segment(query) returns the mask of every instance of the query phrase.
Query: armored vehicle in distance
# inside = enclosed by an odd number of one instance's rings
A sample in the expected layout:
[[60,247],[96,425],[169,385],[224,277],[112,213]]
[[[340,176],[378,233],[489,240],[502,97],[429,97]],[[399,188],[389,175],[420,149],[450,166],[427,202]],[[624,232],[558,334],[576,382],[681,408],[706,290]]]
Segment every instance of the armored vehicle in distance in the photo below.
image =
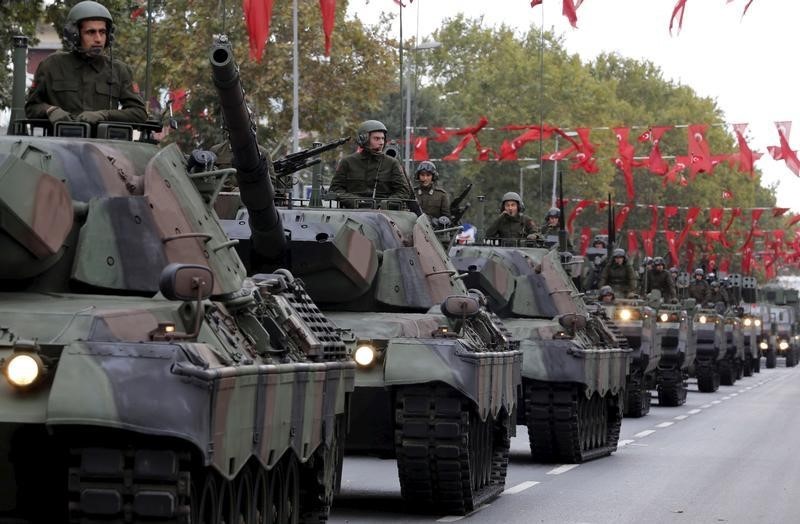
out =
[[692,369],[696,355],[696,338],[694,330],[694,318],[695,300],[688,299],[679,304],[663,303],[659,306],[656,314],[658,331],[661,343],[661,354],[656,371],[656,387],[659,405],[664,406],[679,406],[685,404],[688,387],[687,381]]
[[[223,178],[233,171],[210,171],[191,165],[177,146],[129,141],[132,130],[147,136],[153,127],[100,123],[95,130],[82,123],[59,125],[27,121],[13,124],[17,135],[0,137],[0,361],[3,377],[0,387],[0,520],[18,522],[188,522],[319,521],[327,518],[340,469],[348,399],[354,387],[354,365],[336,327],[319,312],[299,281],[286,271],[249,277],[211,208]],[[23,134],[37,124],[46,136]],[[124,139],[88,138],[96,133]],[[232,80],[230,67],[222,80]]]
[[558,251],[538,247],[508,247],[489,245],[469,245],[451,247],[451,256],[466,285],[484,293],[491,309],[502,318],[505,326],[520,341],[523,354],[523,409],[519,409],[519,423],[527,425],[532,456],[536,461],[578,463],[608,455],[616,450],[622,415],[622,405],[630,350],[621,348],[598,315],[590,313],[563,267]]
[[696,348],[696,354],[694,368],[694,372],[697,379],[698,388],[699,392],[713,392],[718,390],[720,383],[720,361],[726,357],[727,345],[725,330],[724,317],[714,309],[704,308],[697,308],[694,313],[694,320]]

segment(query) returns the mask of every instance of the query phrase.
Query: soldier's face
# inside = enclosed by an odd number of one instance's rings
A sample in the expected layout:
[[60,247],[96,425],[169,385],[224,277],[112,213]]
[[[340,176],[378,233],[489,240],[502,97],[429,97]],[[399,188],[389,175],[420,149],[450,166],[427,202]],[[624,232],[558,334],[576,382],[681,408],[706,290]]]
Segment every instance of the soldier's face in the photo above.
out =
[[504,202],[504,210],[508,215],[512,216],[516,216],[519,210],[517,201],[512,200],[508,200]]
[[374,131],[369,134],[369,142],[368,146],[370,150],[377,152],[382,151],[384,147],[386,139],[385,137],[385,133],[381,131]]
[[432,184],[433,174],[426,171],[422,171],[418,173],[418,177],[421,187],[428,187]]
[[93,50],[97,49],[102,50],[105,46],[107,39],[107,28],[105,20],[85,20],[81,22],[80,33],[82,50]]
[[556,226],[558,225],[559,217],[555,216],[549,216],[547,219],[548,225],[552,226]]

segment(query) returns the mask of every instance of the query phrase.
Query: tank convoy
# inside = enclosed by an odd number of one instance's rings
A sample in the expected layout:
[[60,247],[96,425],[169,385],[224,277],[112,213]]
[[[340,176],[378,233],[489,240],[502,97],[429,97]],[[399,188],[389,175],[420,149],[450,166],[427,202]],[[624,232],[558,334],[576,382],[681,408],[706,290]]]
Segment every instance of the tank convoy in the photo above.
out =
[[696,337],[694,325],[694,310],[696,306],[694,299],[687,299],[678,304],[662,303],[658,306],[656,313],[656,329],[661,342],[661,355],[655,373],[655,386],[660,406],[679,406],[685,404],[688,388],[688,379],[693,370],[694,363],[696,356]]
[[631,349],[621,348],[598,314],[591,314],[562,264],[561,256],[556,249],[520,246],[504,241],[508,246],[484,245],[453,246],[450,254],[466,285],[484,292],[491,310],[501,317],[508,330],[520,341],[523,354],[523,392],[518,422],[527,426],[532,457],[537,461],[578,463],[608,455],[616,450],[622,416],[622,407]]
[[[146,140],[153,126],[69,123],[53,127],[46,121],[16,121],[9,136],[0,136],[0,369],[0,449],[0,520],[35,522],[200,522],[269,520],[317,522],[326,519],[339,478],[349,396],[353,390],[355,365],[337,327],[324,317],[297,280],[286,270],[249,276],[211,208],[216,194],[231,170],[209,170],[171,145],[162,148],[146,141],[130,141],[133,130]],[[217,82],[237,83],[232,67],[214,69]],[[270,257],[284,236],[279,222],[277,234],[261,246]],[[266,180],[260,167],[249,174],[237,172],[241,186],[253,193],[246,176]],[[252,209],[277,218],[273,206]],[[24,81],[24,71],[16,70],[16,81]]]

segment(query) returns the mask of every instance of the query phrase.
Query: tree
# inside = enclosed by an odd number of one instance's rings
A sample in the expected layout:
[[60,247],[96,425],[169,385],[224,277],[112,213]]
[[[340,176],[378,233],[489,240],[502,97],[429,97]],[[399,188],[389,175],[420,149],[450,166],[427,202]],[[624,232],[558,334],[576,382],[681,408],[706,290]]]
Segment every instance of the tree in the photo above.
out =
[[6,108],[11,106],[11,92],[12,38],[17,35],[29,36],[29,45],[35,45],[37,42],[35,38],[35,27],[43,12],[43,0],[20,1],[0,0],[0,18],[3,22],[0,26],[0,57],[3,69],[8,73],[0,76],[0,108]]

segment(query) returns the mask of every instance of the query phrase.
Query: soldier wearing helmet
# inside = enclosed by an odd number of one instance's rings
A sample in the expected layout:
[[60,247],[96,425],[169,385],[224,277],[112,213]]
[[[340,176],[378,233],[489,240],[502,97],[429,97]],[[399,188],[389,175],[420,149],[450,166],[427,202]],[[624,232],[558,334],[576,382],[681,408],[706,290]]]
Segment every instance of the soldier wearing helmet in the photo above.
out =
[[610,285],[606,285],[601,287],[599,291],[599,296],[601,301],[605,303],[609,303],[614,302],[615,298],[615,294],[613,289]]
[[394,200],[405,200],[411,198],[410,189],[398,158],[384,154],[384,148],[388,131],[382,122],[375,120],[368,120],[361,123],[357,132],[356,140],[359,150],[343,158],[338,165],[330,185],[330,191],[337,194],[343,207],[373,207],[377,200],[389,199]]
[[486,238],[517,239],[524,239],[539,235],[539,231],[532,219],[524,214],[525,207],[519,194],[515,192],[508,192],[503,195],[500,208],[501,213],[488,228],[486,234]]
[[712,305],[723,304],[721,308],[724,312],[729,302],[729,298],[727,290],[723,288],[718,280],[712,280],[709,287],[709,292],[706,298],[706,302]]
[[69,12],[63,30],[62,39],[67,51],[55,53],[44,59],[37,68],[25,105],[26,117],[36,119],[49,119],[52,124],[61,121],[80,121],[95,124],[102,121],[133,122],[144,122],[147,118],[147,112],[129,66],[106,55],[105,50],[111,49],[114,38],[114,24],[110,13],[107,8],[96,2],[88,0],[77,3]]
[[557,236],[559,233],[559,221],[561,213],[559,208],[553,207],[546,212],[545,217],[545,221],[542,227],[542,234],[545,236],[553,235]]
[[696,300],[698,304],[702,304],[706,303],[711,291],[709,283],[705,279],[705,271],[701,268],[694,269],[693,279],[688,289],[688,295]]
[[599,284],[601,287],[606,286],[611,286],[617,294],[624,297],[635,293],[636,289],[636,278],[634,269],[627,259],[625,250],[617,247],[612,253],[612,258],[611,262],[606,264],[600,276]]
[[418,182],[414,192],[417,199],[423,212],[431,218],[449,217],[450,213],[450,201],[448,193],[437,185],[438,177],[438,172],[434,164],[429,161],[423,161],[417,167],[415,173],[415,177]]
[[646,294],[656,289],[660,291],[662,297],[666,300],[675,300],[677,297],[675,281],[668,271],[665,270],[665,262],[663,257],[656,257],[652,260],[653,268],[648,271],[646,278],[646,284],[644,292]]

